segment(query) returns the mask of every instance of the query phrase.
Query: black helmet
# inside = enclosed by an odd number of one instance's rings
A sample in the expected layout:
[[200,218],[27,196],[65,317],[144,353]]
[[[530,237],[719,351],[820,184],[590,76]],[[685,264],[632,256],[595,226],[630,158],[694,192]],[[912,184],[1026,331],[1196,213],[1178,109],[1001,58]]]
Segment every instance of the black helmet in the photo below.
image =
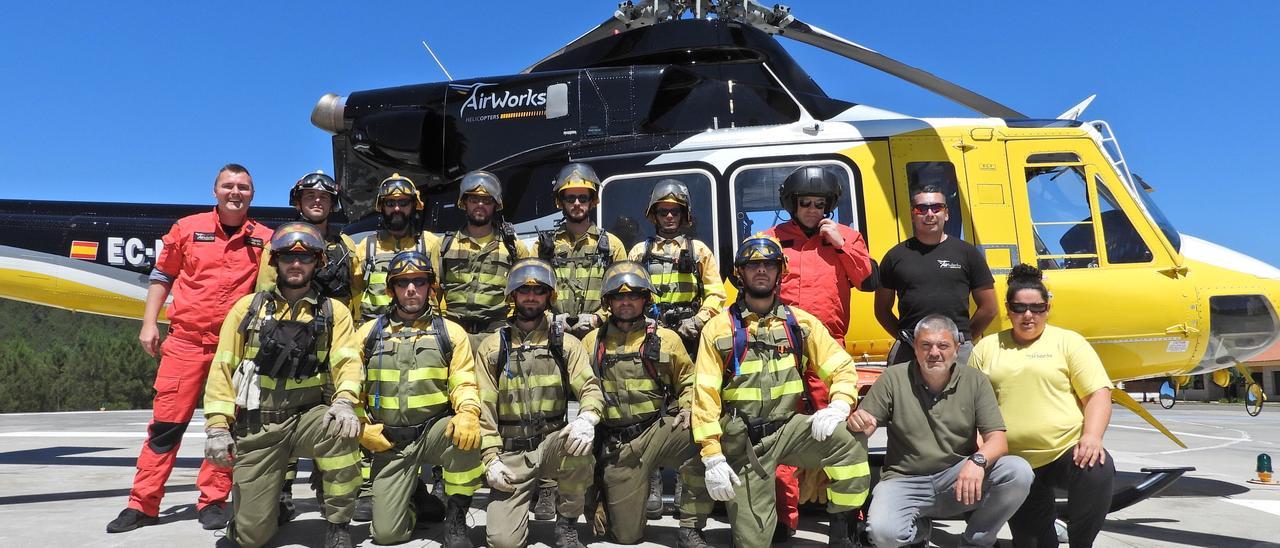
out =
[[343,209],[339,199],[340,187],[334,179],[320,171],[309,173],[296,181],[289,193],[289,205],[297,208],[302,190],[313,189],[322,191],[333,195],[331,212],[339,212]]
[[790,173],[779,188],[779,195],[782,207],[794,216],[797,208],[796,198],[800,196],[819,196],[828,198],[824,213],[829,213],[834,210],[842,192],[839,180],[833,172],[821,166],[803,166]]
[[467,173],[461,180],[457,207],[461,208],[465,207],[464,202],[467,195],[487,196],[493,198],[495,202],[495,211],[501,211],[503,207],[502,189],[499,179],[493,174],[487,171],[478,170]]
[[401,276],[422,273],[426,273],[431,280],[430,284],[435,287],[437,278],[433,266],[428,256],[417,250],[410,250],[397,253],[389,263],[386,279],[386,292],[394,298],[392,281]]
[[653,288],[649,274],[646,268],[638,262],[624,259],[613,264],[604,272],[601,291],[602,297],[607,297],[621,293],[643,292],[652,296]]
[[787,259],[779,241],[773,237],[759,233],[744,240],[739,247],[734,258],[734,265],[735,269],[742,266],[751,261],[774,261],[779,263],[783,273],[787,273]]

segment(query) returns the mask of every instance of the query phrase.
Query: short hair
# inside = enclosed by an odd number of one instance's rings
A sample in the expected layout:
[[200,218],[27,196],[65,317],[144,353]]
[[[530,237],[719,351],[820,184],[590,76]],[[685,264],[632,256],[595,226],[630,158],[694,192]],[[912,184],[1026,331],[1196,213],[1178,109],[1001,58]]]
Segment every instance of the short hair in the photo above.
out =
[[941,194],[946,198],[946,193],[940,186],[933,184],[925,184],[914,188],[910,191],[909,202],[914,203],[914,197],[920,194],[931,193],[936,193]]
[[932,332],[943,331],[951,333],[954,342],[958,343],[961,341],[958,327],[955,322],[947,316],[939,314],[931,314],[919,321],[914,328],[913,336],[914,340],[918,340],[921,334],[927,331]]
[[215,177],[215,186],[217,185],[217,181],[223,172],[229,172],[235,174],[243,173],[250,178],[250,182],[252,182],[252,176],[247,169],[247,168],[240,164],[236,163],[229,163],[222,166]]

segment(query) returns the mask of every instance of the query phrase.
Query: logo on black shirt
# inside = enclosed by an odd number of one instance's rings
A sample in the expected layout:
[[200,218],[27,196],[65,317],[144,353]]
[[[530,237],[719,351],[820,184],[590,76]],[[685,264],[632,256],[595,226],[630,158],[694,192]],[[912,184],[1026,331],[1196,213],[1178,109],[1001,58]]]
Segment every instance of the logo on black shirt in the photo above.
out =
[[193,238],[195,242],[211,242],[215,241],[215,234],[211,232],[195,232]]
[[960,270],[964,269],[962,265],[953,261],[945,259],[939,259],[937,260],[939,268],[948,269],[955,269]]

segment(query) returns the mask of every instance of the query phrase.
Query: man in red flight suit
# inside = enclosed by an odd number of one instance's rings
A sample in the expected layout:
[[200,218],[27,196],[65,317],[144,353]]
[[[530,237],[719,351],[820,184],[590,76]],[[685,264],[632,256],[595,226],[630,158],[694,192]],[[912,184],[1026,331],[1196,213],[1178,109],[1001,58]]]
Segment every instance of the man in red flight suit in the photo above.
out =
[[[214,183],[215,210],[180,218],[165,236],[150,281],[139,340],[145,351],[161,358],[154,386],[156,392],[147,439],[141,450],[127,508],[107,526],[107,533],[122,532],[157,523],[164,485],[173,468],[182,439],[201,394],[218,341],[221,324],[232,304],[252,291],[264,243],[269,242],[273,231],[246,216],[254,193],[251,176],[243,166],[229,163],[220,170]],[[206,461],[202,463],[197,482],[200,493],[196,509],[204,529],[221,529],[228,523],[223,507],[231,487],[230,468],[219,468]],[[170,322],[169,333],[162,346],[156,318],[171,291],[174,299],[166,314]]]
[[[849,226],[842,225],[828,217],[836,207],[842,191],[839,181],[834,173],[820,166],[803,166],[791,173],[779,188],[781,204],[790,212],[791,221],[770,228],[766,233],[781,242],[789,267],[782,280],[780,298],[786,304],[800,307],[820,320],[842,348],[849,325],[850,292],[870,276],[873,268],[867,247],[861,234]],[[798,524],[798,506],[800,491],[793,466],[779,465],[776,472],[778,519],[775,542],[792,537]],[[806,371],[804,378],[813,408],[798,410],[804,413],[812,413],[828,404],[828,387],[811,371]]]

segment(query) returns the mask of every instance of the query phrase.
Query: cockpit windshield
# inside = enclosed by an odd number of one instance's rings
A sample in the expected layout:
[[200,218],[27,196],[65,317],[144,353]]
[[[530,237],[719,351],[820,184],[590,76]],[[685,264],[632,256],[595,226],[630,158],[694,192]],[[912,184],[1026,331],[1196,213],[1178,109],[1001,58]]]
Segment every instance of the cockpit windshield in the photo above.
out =
[[1141,191],[1137,193],[1155,222],[1176,251],[1180,252],[1181,248],[1181,242],[1179,233],[1159,207],[1152,196],[1152,192],[1146,191]]

